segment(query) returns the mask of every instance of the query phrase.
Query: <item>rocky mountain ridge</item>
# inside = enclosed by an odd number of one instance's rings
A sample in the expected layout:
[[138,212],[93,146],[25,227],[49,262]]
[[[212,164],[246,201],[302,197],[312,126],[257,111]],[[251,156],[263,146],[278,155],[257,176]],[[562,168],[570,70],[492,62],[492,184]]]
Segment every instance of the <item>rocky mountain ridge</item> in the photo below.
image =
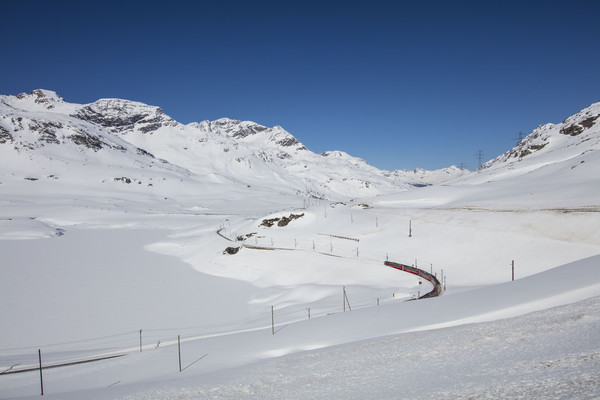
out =
[[516,168],[521,164],[535,163],[538,168],[546,164],[556,162],[557,158],[565,160],[576,157],[584,152],[600,149],[600,102],[593,104],[574,115],[567,118],[559,124],[548,123],[540,126],[534,130],[509,151],[482,165],[481,170],[493,170],[505,167]]
[[[266,127],[250,121],[239,121],[226,118],[183,125],[165,114],[161,108],[127,100],[117,99],[102,99],[85,105],[69,103],[54,92],[39,89],[27,94],[0,97],[0,149],[6,162],[2,164],[3,174],[34,176],[53,169],[53,164],[68,164],[69,168],[54,176],[69,174],[75,169],[96,163],[122,170],[130,170],[143,166],[145,171],[136,175],[148,175],[151,168],[175,175],[179,181],[189,180],[213,184],[231,184],[251,189],[259,188],[291,195],[336,200],[375,195],[410,188],[412,184],[423,185],[429,184],[427,171],[409,174],[379,170],[360,159],[339,151],[316,154],[307,149],[300,141],[280,126]],[[465,172],[453,167],[440,173],[446,180]],[[108,181],[117,171],[112,171],[110,176],[88,176],[90,180]],[[430,175],[439,181],[440,172]],[[100,169],[95,169],[95,175],[103,175]]]

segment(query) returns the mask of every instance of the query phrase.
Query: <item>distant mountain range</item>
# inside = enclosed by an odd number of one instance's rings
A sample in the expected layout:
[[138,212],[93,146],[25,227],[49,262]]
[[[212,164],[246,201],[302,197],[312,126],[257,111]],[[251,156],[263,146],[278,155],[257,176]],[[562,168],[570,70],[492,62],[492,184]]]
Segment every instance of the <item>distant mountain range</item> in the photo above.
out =
[[505,181],[518,177],[516,186],[496,186],[496,198],[515,189],[543,193],[560,189],[573,196],[581,196],[584,204],[596,204],[595,192],[581,191],[583,187],[600,183],[600,123],[600,103],[596,103],[557,124],[541,125],[509,151],[486,163],[477,171],[471,172],[453,167],[438,170],[388,171],[377,169],[361,159],[340,151],[330,151],[317,155],[280,126],[267,127],[248,121],[239,121],[225,118],[184,125],[169,117],[158,107],[121,99],[103,99],[85,105],[68,103],[53,91],[35,90],[31,93],[0,97],[0,190],[5,198],[21,199],[37,195],[61,198],[85,197],[100,199],[114,206],[122,201],[157,202],[171,201],[191,210],[207,210],[228,200],[240,208],[249,197],[260,199],[266,204],[298,204],[298,198],[337,201],[388,194],[436,184],[467,185]]
[[77,191],[76,186],[85,187],[88,192],[115,192],[115,184],[136,184],[136,193],[168,198],[177,194],[203,198],[236,192],[240,195],[249,191],[332,200],[344,200],[393,192],[442,182],[456,178],[469,172],[453,167],[432,171],[418,169],[411,171],[398,170],[393,172],[377,169],[363,160],[338,151],[316,154],[309,150],[296,138],[279,126],[267,127],[248,121],[239,121],[226,118],[183,125],[170,117],[157,107],[122,99],[103,99],[85,105],[68,103],[53,91],[39,89],[14,96],[0,96],[0,177],[3,182],[50,182],[57,191],[63,183],[70,185],[69,191]]

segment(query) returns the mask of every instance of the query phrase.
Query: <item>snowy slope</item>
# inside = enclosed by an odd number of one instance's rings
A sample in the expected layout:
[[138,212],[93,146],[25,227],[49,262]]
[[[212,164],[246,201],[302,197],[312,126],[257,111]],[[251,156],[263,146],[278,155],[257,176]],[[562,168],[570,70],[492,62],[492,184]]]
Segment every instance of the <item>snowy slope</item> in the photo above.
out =
[[511,210],[522,209],[536,210],[540,208],[570,210],[597,210],[600,206],[600,125],[600,103],[596,103],[557,124],[545,124],[537,128],[514,148],[483,165],[479,170],[436,186],[413,192],[380,196],[377,200],[384,203],[407,206],[416,205],[422,206],[426,204],[431,207],[482,208]]
[[589,152],[595,151],[600,148],[600,125],[598,120],[600,116],[600,102],[591,105],[572,116],[565,119],[562,123],[541,125],[519,143],[516,147],[483,165],[482,169],[492,171],[503,169],[519,170],[523,173],[551,164],[574,159]]
[[[600,103],[596,103],[557,124],[545,124],[537,128],[510,151],[484,164],[477,173],[463,179],[463,183],[471,185],[486,182],[501,197],[501,191],[506,193],[510,186],[514,187],[518,185],[525,189],[518,200],[525,202],[539,202],[546,198],[554,199],[556,207],[600,206],[595,188],[600,187],[600,176],[599,172],[600,160]],[[510,184],[503,182],[510,179]],[[510,193],[513,198],[517,193]]]

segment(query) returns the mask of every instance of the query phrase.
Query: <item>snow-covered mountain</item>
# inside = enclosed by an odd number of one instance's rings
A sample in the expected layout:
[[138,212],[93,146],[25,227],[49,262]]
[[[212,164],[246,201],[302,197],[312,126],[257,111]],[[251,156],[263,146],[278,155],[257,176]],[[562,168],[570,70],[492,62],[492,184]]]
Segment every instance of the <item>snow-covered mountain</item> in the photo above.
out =
[[56,189],[66,182],[82,185],[90,192],[120,191],[124,189],[122,183],[135,183],[137,193],[160,198],[193,194],[196,199],[236,191],[243,197],[257,193],[332,199],[347,199],[409,189],[413,185],[425,185],[456,177],[465,172],[454,168],[430,172],[421,170],[392,172],[379,170],[363,160],[338,151],[315,154],[280,126],[270,128],[248,121],[238,121],[225,118],[184,125],[167,116],[160,108],[133,101],[117,99],[102,99],[86,105],[68,103],[54,92],[38,89],[30,93],[13,96],[0,96],[0,147],[2,180],[51,181]]
[[575,167],[586,162],[580,157],[600,149],[600,124],[598,124],[600,116],[600,101],[565,119],[562,123],[541,125],[516,145],[513,149],[482,165],[482,170],[496,171],[503,169],[519,170],[524,173],[553,164],[565,162],[572,162]]
[[598,189],[600,185],[600,103],[595,103],[557,124],[546,124],[538,127],[509,151],[486,163],[476,171],[422,190],[379,196],[379,201],[407,204],[418,206],[426,203],[433,207],[476,208],[500,208],[509,209],[538,208],[543,204],[545,208],[576,209],[599,209]]
[[484,164],[477,172],[457,179],[454,183],[472,186],[485,184],[487,188],[486,195],[490,200],[495,199],[507,198],[506,206],[530,204],[533,208],[537,203],[550,201],[554,207],[586,207],[599,205],[597,193],[593,188],[600,187],[600,125],[600,103],[595,103],[557,124],[546,124],[538,127],[511,150]]

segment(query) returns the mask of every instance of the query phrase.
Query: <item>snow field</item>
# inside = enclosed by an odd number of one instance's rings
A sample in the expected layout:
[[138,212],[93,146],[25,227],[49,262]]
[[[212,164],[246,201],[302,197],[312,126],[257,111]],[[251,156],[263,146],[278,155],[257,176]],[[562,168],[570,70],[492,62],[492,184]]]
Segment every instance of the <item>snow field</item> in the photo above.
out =
[[[600,295],[599,257],[594,257],[517,281],[423,301],[399,303],[331,315],[291,324],[278,325],[274,336],[269,328],[211,337],[183,342],[184,372],[178,374],[175,346],[163,346],[112,361],[47,371],[49,388],[59,384],[62,398],[75,398],[83,388],[90,398],[165,398],[177,393],[182,398],[195,398],[214,392],[215,398],[272,398],[314,393],[333,398],[371,396],[375,393],[385,398],[409,397],[429,398],[441,393],[447,398],[474,393],[548,393],[551,386],[562,387],[570,382],[567,393],[598,393],[598,384],[591,384],[598,375],[598,356],[600,349],[596,337],[598,298],[566,307],[523,316],[527,313]],[[34,393],[34,377],[21,374],[8,377],[7,393]],[[254,365],[253,362],[295,353],[301,354]],[[581,374],[560,374],[571,367],[576,367]],[[542,377],[548,383],[543,388],[534,383]],[[497,321],[490,324],[467,325],[483,321]],[[520,376],[518,387],[510,382]],[[417,332],[408,335],[401,332]]]
[[[592,266],[585,273],[561,266],[565,273],[537,283],[521,278],[600,252],[596,231],[597,213],[397,208],[373,199],[368,209],[351,204],[316,204],[307,209],[292,209],[258,218],[240,215],[148,214],[136,212],[136,203],[128,202],[122,207],[100,209],[81,200],[39,206],[34,195],[27,204],[12,203],[11,214],[24,215],[38,208],[37,219],[20,218],[4,221],[2,235],[23,238],[36,231],[41,239],[0,241],[5,263],[18,267],[7,269],[8,279],[2,281],[0,313],[12,328],[2,334],[0,365],[36,365],[36,348],[42,348],[47,362],[101,354],[134,351],[124,358],[78,367],[77,379],[50,369],[62,393],[128,382],[136,388],[146,387],[148,380],[166,380],[177,334],[184,338],[185,348],[195,356],[189,363],[209,354],[188,368],[202,375],[288,354],[400,333],[506,318],[600,295]],[[417,277],[383,266],[386,255],[390,260],[413,265],[415,258],[422,269],[433,263],[435,273],[448,277],[448,292],[439,300],[402,303],[429,284]],[[22,394],[35,389],[35,379],[22,375],[2,376],[3,393]],[[240,246],[243,242],[227,240],[216,233],[220,229],[231,238],[256,232],[245,243],[287,248],[283,250],[256,250],[243,247],[237,255],[223,255],[227,246]],[[293,214],[305,214],[284,227],[260,227],[261,220]],[[86,369],[106,371],[107,377],[97,384],[91,376],[80,379]],[[342,286],[346,287],[352,313],[342,313]],[[276,344],[270,342],[271,305],[275,308]],[[510,282],[510,260],[515,254],[517,282]],[[123,364],[141,369],[132,375],[113,366]],[[136,356],[141,328],[145,352]],[[52,236],[60,226],[66,233],[62,236]],[[412,221],[412,237],[408,237],[408,221]],[[502,282],[512,286],[488,286]],[[572,273],[576,280],[569,286]]]

